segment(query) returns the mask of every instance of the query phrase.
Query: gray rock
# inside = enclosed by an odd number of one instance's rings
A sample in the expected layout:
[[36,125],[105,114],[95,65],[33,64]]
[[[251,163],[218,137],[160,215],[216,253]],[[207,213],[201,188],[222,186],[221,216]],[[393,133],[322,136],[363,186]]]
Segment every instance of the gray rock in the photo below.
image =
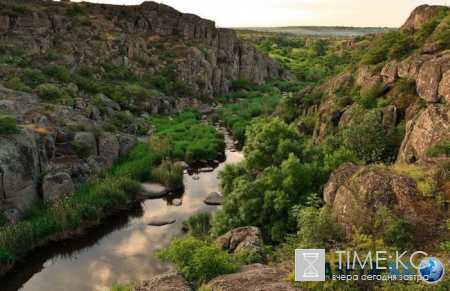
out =
[[157,183],[141,183],[142,193],[142,197],[145,198],[159,198],[164,196],[168,194],[168,189],[162,185]]
[[18,119],[22,119],[24,114],[24,110],[22,105],[21,105],[17,102],[9,100],[0,100],[0,114],[3,115],[11,115],[17,118]]
[[116,102],[110,99],[104,95],[100,93],[95,96],[95,98],[99,99],[101,101],[101,105],[106,106],[104,107],[109,107],[116,110],[121,110],[121,109],[120,105]]
[[36,139],[36,134],[31,130],[23,126],[20,134],[14,134],[0,135],[0,163],[1,189],[3,189],[3,195],[0,195],[0,202],[11,204],[15,208],[22,212],[30,208],[39,198],[37,189],[39,170],[39,156],[38,145]]
[[135,146],[137,142],[137,141],[136,137],[131,135],[126,135],[124,134],[119,136],[119,143],[120,145],[119,156],[124,156],[128,155]]
[[189,169],[190,167],[187,163],[183,161],[179,161],[179,162],[175,163],[179,165],[184,169]]
[[204,201],[205,204],[210,205],[222,205],[222,204],[224,197],[218,193],[216,192],[212,192],[208,194]]
[[175,223],[177,221],[174,219],[163,218],[157,217],[152,217],[147,224],[151,226],[162,226]]
[[108,161],[108,166],[112,166],[113,164],[114,159],[115,159],[119,156],[120,150],[120,145],[119,141],[116,137],[116,136],[110,133],[105,133],[101,135],[100,135],[98,139],[98,143],[99,155],[101,155],[105,157]]
[[[188,283],[181,274],[174,270],[172,270],[165,273],[159,275],[153,278],[152,280],[143,282],[142,284],[131,290],[134,291],[192,291]],[[149,3],[151,2],[146,2]]]
[[107,169],[108,165],[108,160],[103,156],[90,156],[86,161],[86,162],[89,166],[91,169],[92,174],[98,174],[104,170]]
[[196,171],[200,172],[213,172],[214,170],[215,169],[211,167],[207,167],[205,168],[201,168]]
[[281,290],[286,291],[301,291],[302,289],[292,286],[290,282],[287,282],[285,278],[288,274],[288,271],[267,266],[260,264],[255,264],[247,266],[240,269],[236,273],[218,276],[209,282],[208,283],[212,291],[220,291],[224,290],[241,291],[255,290],[264,291],[277,291]]
[[78,142],[82,145],[87,148],[86,156],[94,156],[98,155],[97,148],[97,143],[95,137],[92,133],[88,132],[77,132],[74,137],[74,141]]
[[74,192],[75,188],[74,184],[69,174],[65,172],[60,172],[53,174],[47,174],[44,178],[42,184],[42,188],[43,198],[45,201],[54,199],[58,198],[62,198]]
[[40,125],[49,126],[53,124],[50,120],[46,115],[38,115],[33,119],[33,123]]
[[11,208],[13,209],[8,209],[3,212],[4,217],[10,222],[10,223],[15,224],[19,223],[23,218],[23,216],[21,212],[17,209],[15,208]]
[[195,175],[191,178],[194,180],[198,180],[201,178],[197,175]]

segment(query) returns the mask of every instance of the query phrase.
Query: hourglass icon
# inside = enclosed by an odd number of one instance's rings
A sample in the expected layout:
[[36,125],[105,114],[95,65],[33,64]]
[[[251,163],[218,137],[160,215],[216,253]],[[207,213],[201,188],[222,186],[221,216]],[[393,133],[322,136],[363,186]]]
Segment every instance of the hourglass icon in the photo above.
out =
[[319,255],[318,253],[303,253],[304,260],[308,263],[309,266],[304,270],[303,277],[309,277],[307,278],[315,277],[319,277],[319,273],[318,272],[313,266],[313,265],[316,261]]

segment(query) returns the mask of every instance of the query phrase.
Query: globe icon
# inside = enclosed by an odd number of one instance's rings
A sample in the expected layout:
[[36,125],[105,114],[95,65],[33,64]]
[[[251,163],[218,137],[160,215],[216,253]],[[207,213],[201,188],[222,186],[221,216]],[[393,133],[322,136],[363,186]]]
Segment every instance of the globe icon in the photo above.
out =
[[419,272],[425,282],[432,283],[438,282],[443,276],[444,274],[444,269],[443,265],[438,259],[434,258],[427,258],[423,260],[422,259],[420,266]]

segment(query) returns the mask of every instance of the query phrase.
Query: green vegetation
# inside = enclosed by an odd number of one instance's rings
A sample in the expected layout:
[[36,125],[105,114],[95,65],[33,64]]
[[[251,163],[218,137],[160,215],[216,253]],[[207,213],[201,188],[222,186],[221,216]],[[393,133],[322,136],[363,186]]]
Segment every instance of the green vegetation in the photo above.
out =
[[183,160],[189,163],[202,159],[215,159],[218,152],[225,150],[225,143],[222,138],[217,138],[215,130],[210,126],[197,122],[202,115],[195,111],[187,111],[175,117],[168,119],[151,116],[148,120],[149,124],[154,124],[159,130],[151,137],[150,142],[154,147],[164,152],[173,159]]
[[17,125],[16,120],[13,116],[7,115],[0,115],[0,134],[15,134],[20,133],[21,130],[20,129]]
[[184,275],[188,282],[192,282],[196,286],[200,286],[203,284],[220,275],[234,272],[238,267],[233,261],[232,255],[222,251],[214,244],[188,236],[173,239],[170,246],[155,254],[155,257],[161,260],[170,259],[176,264],[179,271]]
[[157,167],[153,168],[151,172],[151,176],[153,181],[160,183],[164,185],[171,190],[183,187],[183,169],[180,165],[173,162],[169,160],[163,160],[161,164]]
[[440,140],[440,141],[436,143],[433,147],[428,150],[426,154],[429,157],[433,157],[446,156],[444,157],[450,156],[450,142],[447,140]]
[[188,233],[192,236],[198,239],[203,239],[208,237],[210,233],[211,225],[211,217],[212,217],[211,213],[207,212],[202,212],[188,218],[187,220],[183,221],[183,230]]

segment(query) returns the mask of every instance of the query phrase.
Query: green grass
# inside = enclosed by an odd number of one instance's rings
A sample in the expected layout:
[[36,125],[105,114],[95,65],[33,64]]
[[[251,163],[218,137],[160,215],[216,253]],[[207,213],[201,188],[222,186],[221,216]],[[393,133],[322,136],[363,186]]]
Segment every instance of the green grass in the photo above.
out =
[[183,226],[183,230],[187,232],[192,236],[199,239],[203,239],[208,237],[210,233],[211,225],[211,220],[212,216],[211,213],[206,212],[202,212],[197,214],[190,217],[182,222]]
[[446,140],[442,140],[438,142],[435,145],[427,151],[426,154],[429,157],[435,157],[446,156],[444,157],[450,156],[450,141]]

